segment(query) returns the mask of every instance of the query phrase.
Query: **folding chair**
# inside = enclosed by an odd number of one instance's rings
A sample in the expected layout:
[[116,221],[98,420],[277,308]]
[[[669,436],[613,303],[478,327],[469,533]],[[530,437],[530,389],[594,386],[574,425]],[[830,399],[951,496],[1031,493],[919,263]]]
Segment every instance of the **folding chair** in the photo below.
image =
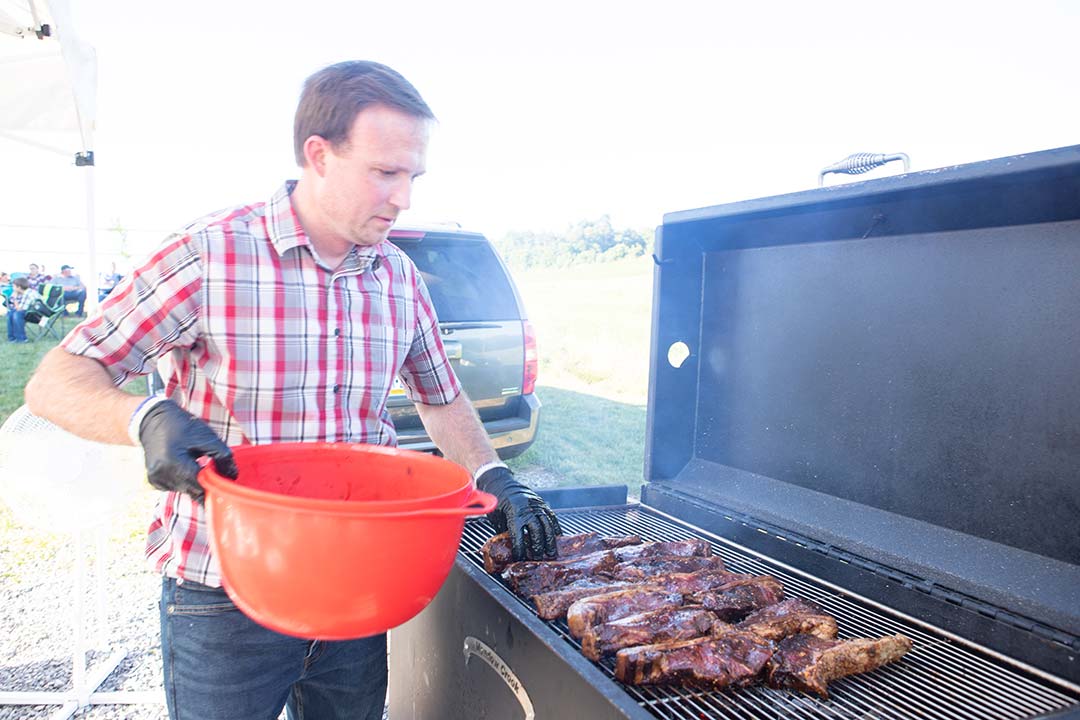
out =
[[[64,289],[61,285],[47,284],[42,289],[43,300],[37,302],[26,312],[26,326],[29,338],[36,342],[50,334],[58,341],[62,339],[54,326],[62,316],[65,308],[64,295]],[[36,332],[30,333],[31,329],[36,329]],[[45,322],[41,323],[42,318]]]

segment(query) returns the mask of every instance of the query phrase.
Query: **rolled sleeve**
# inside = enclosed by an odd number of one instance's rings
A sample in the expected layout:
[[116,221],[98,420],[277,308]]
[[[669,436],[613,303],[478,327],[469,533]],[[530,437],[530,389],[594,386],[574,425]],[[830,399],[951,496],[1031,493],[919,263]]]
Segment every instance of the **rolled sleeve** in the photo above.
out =
[[153,371],[160,356],[176,348],[191,346],[197,340],[202,276],[201,254],[189,235],[177,235],[170,238],[142,265],[127,276],[109,295],[101,307],[100,313],[77,326],[60,344],[69,353],[94,359],[103,365],[118,386],[133,376],[146,375]]
[[440,336],[437,317],[427,288],[420,274],[414,270],[416,317],[415,335],[400,372],[400,378],[407,388],[409,397],[412,401],[430,405],[445,405],[453,401],[461,392],[460,383],[447,357]]

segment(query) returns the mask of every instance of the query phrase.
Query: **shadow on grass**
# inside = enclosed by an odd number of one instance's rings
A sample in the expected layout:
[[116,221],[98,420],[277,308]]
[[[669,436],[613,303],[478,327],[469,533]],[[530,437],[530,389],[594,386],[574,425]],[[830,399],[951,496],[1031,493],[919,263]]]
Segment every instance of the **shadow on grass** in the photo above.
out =
[[606,398],[548,386],[541,386],[536,389],[542,405],[537,439],[527,452],[507,462],[522,480],[537,488],[590,486],[616,484],[625,484],[636,498],[643,479],[646,406],[613,401]]

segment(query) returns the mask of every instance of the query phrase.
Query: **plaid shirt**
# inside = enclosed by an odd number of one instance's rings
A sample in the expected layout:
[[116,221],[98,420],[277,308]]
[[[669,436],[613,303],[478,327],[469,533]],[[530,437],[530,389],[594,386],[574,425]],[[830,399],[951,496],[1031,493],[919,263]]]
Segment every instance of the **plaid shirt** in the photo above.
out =
[[28,311],[33,305],[35,301],[44,299],[34,288],[30,288],[20,294],[13,293],[12,301],[15,310],[22,311]]
[[[229,445],[325,441],[396,445],[396,434],[386,404],[395,375],[401,377],[412,400],[431,405],[448,404],[460,394],[460,386],[444,352],[428,290],[410,258],[389,242],[353,249],[336,272],[319,264],[289,200],[296,182],[289,181],[266,203],[236,208],[203,218],[168,240],[142,266],[130,274],[108,295],[99,315],[82,323],[62,343],[67,351],[101,361],[117,385],[153,370],[158,357],[167,356],[166,394],[190,412],[206,421]],[[146,556],[158,572],[213,586],[220,585],[220,568],[210,552],[203,509],[185,494],[162,493],[149,532]]]

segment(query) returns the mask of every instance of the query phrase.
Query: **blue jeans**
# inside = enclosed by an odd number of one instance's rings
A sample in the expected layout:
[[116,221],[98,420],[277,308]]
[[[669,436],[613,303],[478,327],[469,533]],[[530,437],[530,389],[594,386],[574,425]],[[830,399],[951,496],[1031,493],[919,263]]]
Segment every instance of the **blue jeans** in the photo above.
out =
[[7,315],[7,333],[9,341],[22,342],[26,342],[27,338],[25,332],[25,311],[10,309]]
[[72,290],[64,290],[63,297],[65,303],[72,302],[78,302],[77,313],[81,316],[84,312],[84,306],[87,296],[86,289],[74,289]]
[[289,720],[381,720],[387,685],[386,635],[348,641],[313,641],[290,637],[262,627],[240,612],[222,589],[164,577],[160,610],[164,681],[169,717],[173,720],[275,720],[285,705]]

